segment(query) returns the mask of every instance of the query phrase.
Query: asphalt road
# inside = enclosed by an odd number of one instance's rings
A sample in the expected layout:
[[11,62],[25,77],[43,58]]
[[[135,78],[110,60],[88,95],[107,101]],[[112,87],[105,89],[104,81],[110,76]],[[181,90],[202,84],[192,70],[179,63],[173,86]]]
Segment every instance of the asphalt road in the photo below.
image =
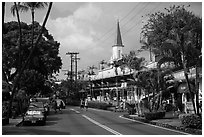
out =
[[62,114],[58,113],[56,114],[53,112],[48,116],[47,121],[45,126],[37,126],[33,125],[29,126],[9,127],[3,127],[2,130],[2,134],[5,135],[180,135],[184,134],[184,133],[151,125],[135,121],[133,121],[120,117],[124,113],[120,112],[113,112],[95,109],[88,109],[88,111],[82,110],[81,110],[77,107],[68,106],[66,109],[64,109]]

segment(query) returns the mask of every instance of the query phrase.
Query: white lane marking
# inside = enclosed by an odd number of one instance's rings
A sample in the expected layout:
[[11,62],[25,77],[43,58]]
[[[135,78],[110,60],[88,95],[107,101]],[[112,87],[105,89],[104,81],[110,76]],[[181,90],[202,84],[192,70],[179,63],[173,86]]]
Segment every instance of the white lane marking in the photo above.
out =
[[170,129],[163,127],[159,126],[146,123],[142,122],[141,122],[137,120],[126,118],[121,115],[120,117],[119,115],[120,118],[125,119],[131,121],[140,123],[151,126],[163,129],[175,132],[187,135],[192,135],[184,132],[171,129]]
[[89,109],[101,112],[111,112],[111,111],[99,109],[91,108],[87,108]]
[[92,119],[85,115],[82,115],[83,117],[95,124],[103,128],[112,133],[116,135],[122,135],[122,134],[104,125],[99,123],[99,122],[96,121]]
[[78,115],[80,112],[76,110],[71,108],[70,110],[71,110],[77,113]]

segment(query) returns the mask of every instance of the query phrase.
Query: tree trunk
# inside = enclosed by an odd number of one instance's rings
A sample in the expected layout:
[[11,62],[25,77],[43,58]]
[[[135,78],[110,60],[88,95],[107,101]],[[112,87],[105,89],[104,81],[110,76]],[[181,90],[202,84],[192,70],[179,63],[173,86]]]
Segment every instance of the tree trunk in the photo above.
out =
[[17,18],[19,27],[19,59],[18,70],[17,71],[21,69],[21,49],[22,45],[21,47],[22,41],[22,36],[21,25],[20,18],[17,6],[16,2],[14,2],[16,9]]
[[149,88],[148,91],[148,108],[151,113],[151,105],[150,98],[149,93],[150,95]]
[[199,80],[198,66],[197,65],[195,66],[196,72],[195,85],[196,101],[196,111],[198,115],[200,114],[199,109],[199,85],[198,78]]
[[[21,25],[20,18],[17,5],[16,2],[14,2],[16,10],[17,17],[19,28],[19,61],[18,66],[16,72],[18,72],[21,68],[21,48],[22,38]],[[17,88],[17,84],[16,82],[15,89],[12,90],[11,98],[9,104],[9,116],[10,116],[12,111],[11,110],[12,108],[13,96],[15,92],[16,86]]]
[[[196,109],[198,116],[200,114],[199,109],[199,73],[198,69],[200,58],[198,58],[198,63],[196,63],[195,68],[196,72],[195,85],[196,100],[196,107],[197,111]],[[196,33],[196,48],[198,45],[198,33]]]
[[187,84],[187,86],[189,90],[191,99],[192,101],[194,112],[196,115],[195,103],[193,97],[193,92],[191,90],[190,83],[189,82],[187,70],[187,65],[186,67],[187,62],[185,56],[184,41],[184,34],[181,34],[180,45],[182,50],[181,51],[181,56],[184,72],[185,77]]
[[2,2],[2,17],[3,15],[2,20],[2,29],[3,31],[2,32],[4,33],[4,23],[5,11],[5,2]]
[[31,9],[32,21],[32,32],[31,43],[32,47],[31,45],[32,49],[34,46],[34,9]]

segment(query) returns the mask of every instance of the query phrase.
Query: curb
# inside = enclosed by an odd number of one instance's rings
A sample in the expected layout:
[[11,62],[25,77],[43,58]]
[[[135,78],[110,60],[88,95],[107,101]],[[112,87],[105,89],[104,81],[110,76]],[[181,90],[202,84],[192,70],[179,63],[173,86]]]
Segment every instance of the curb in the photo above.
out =
[[20,126],[23,122],[23,118],[20,122],[15,125],[16,127]]
[[202,130],[189,128],[186,128],[182,126],[175,126],[168,124],[161,123],[157,122],[150,121],[143,118],[137,117],[133,117],[135,118],[128,116],[130,115],[125,114],[124,116],[123,114],[123,117],[135,120],[139,120],[138,121],[154,125],[167,128],[176,130],[191,134],[196,135],[202,135]]

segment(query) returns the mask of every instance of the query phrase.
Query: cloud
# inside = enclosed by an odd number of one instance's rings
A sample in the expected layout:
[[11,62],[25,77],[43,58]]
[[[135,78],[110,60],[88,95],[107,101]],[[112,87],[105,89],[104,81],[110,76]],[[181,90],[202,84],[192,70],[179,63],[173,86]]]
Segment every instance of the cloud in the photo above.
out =
[[[60,42],[60,55],[62,58],[63,64],[62,68],[68,68],[70,63],[69,60],[70,57],[66,56],[66,53],[71,51],[80,53],[79,56],[82,59],[79,63],[79,67],[82,66],[85,68],[89,65],[93,64],[92,62],[96,60],[93,60],[99,58],[98,60],[100,59],[102,54],[100,53],[104,52],[104,49],[98,45],[97,46],[97,38],[95,37],[102,34],[97,34],[100,33],[96,31],[94,24],[100,20],[103,14],[101,9],[97,6],[92,3],[87,3],[82,5],[71,14],[70,14],[65,17],[59,17],[55,19],[49,19],[46,26],[50,33],[53,35],[54,39]],[[94,59],[93,58],[94,55]]]
[[[80,49],[86,49],[86,46],[88,46],[92,44],[94,44],[94,37],[97,32],[94,31],[92,24],[95,19],[96,22],[98,18],[100,18],[101,13],[102,13],[100,9],[96,7],[94,7],[91,3],[87,3],[89,4],[84,5],[76,10],[72,15],[66,17],[60,18],[53,20],[52,19],[48,21],[47,27],[53,35],[56,40],[60,40],[61,41],[59,42],[64,44],[60,46],[70,45],[72,47],[76,47]],[[81,46],[82,44],[83,42],[83,46]]]

